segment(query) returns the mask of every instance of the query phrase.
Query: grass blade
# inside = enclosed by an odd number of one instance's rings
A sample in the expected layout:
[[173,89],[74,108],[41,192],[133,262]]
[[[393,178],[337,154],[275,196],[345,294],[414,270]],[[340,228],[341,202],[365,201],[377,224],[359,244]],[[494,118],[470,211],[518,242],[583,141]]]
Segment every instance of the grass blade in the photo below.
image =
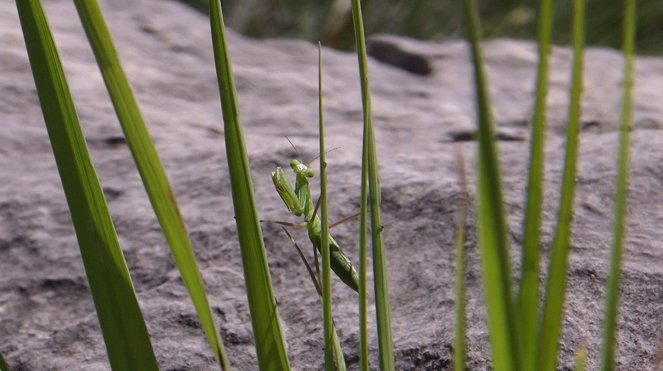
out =
[[484,282],[493,358],[493,368],[497,371],[509,371],[520,370],[521,366],[515,308],[511,286],[511,271],[508,251],[509,245],[497,151],[494,141],[493,121],[483,58],[480,46],[480,28],[477,8],[475,0],[464,0],[465,17],[473,62],[479,135],[478,176],[478,234],[482,257]]
[[5,360],[4,359],[0,353],[0,371],[9,371],[9,367]]
[[102,190],[93,167],[55,45],[40,1],[20,1],[16,3],[37,90],[52,147],[78,241],[86,272],[106,346],[111,367],[116,370],[158,370],[157,364],[143,318]]
[[542,0],[539,10],[538,40],[539,56],[536,89],[536,95],[530,142],[530,159],[524,222],[523,227],[523,241],[522,270],[520,286],[518,297],[518,311],[523,362],[523,370],[536,371],[537,336],[539,296],[540,260],[540,253],[539,248],[544,181],[546,114],[547,99],[548,93],[550,57],[554,11],[554,0]]
[[[282,226],[282,229],[294,246],[306,268],[319,296],[322,300],[322,288],[318,281],[318,277],[310,265],[301,249],[292,236],[285,227]],[[335,325],[332,318],[332,339],[334,350],[334,355],[338,371],[345,371],[346,369],[345,361],[339,339],[337,335]]]
[[574,370],[577,371],[585,371],[586,368],[588,351],[586,345],[582,345],[580,349],[577,351],[575,359],[575,366]]
[[186,228],[182,218],[171,186],[139,108],[130,85],[121,65],[109,31],[97,1],[93,0],[74,0],[75,4],[104,79],[105,83],[135,162],[140,173],[143,183],[174,257],[176,263],[196,309],[203,329],[207,335],[213,353],[222,370],[229,370],[230,366],[209,305],[203,282]]
[[463,156],[460,147],[457,147],[456,158],[458,177],[461,189],[461,198],[457,217],[455,247],[455,291],[456,295],[455,302],[455,332],[454,355],[454,370],[459,371],[464,371],[466,368],[466,306],[466,294],[465,271],[466,253],[465,246],[466,238],[467,216],[469,207],[468,200],[469,195],[467,186],[466,173]]
[[535,359],[538,364],[535,370],[554,371],[557,366],[560,336],[563,324],[562,320],[566,287],[566,278],[568,267],[568,260],[572,230],[576,172],[577,168],[582,96],[584,57],[585,0],[574,0],[574,55],[569,116],[567,130],[567,140],[563,178],[558,219],[553,240],[545,293],[543,304],[543,310],[539,332],[539,341],[538,354]]
[[607,292],[604,323],[603,328],[603,343],[601,367],[602,371],[613,371],[615,366],[617,316],[618,312],[620,276],[627,209],[630,135],[633,112],[633,97],[635,46],[636,0],[626,0],[624,11],[624,42],[623,46],[624,62],[624,71],[622,105],[619,146],[618,169],[616,184],[615,206],[610,267],[607,285]]
[[[360,0],[352,0],[352,12],[358,58],[361,85],[364,127],[363,136],[364,136],[363,149],[362,174],[366,174],[368,182],[368,204],[370,208],[372,240],[375,300],[377,321],[380,366],[381,370],[394,370],[393,343],[391,325],[391,310],[389,302],[388,277],[386,258],[383,239],[381,216],[381,192],[379,182],[378,162],[372,115],[367,59],[366,45]],[[362,186],[362,196],[365,191]]]
[[327,189],[326,158],[323,103],[322,76],[321,44],[318,43],[318,85],[319,92],[318,96],[319,104],[319,142],[320,164],[320,191],[321,241],[322,269],[322,293],[325,347],[325,369],[329,371],[334,371],[334,351],[332,338],[334,333],[332,314],[332,295],[330,257]]
[[224,124],[225,142],[235,215],[238,232],[248,298],[259,366],[261,370],[290,370],[271,280],[254,194],[249,164],[239,113],[236,92],[226,37],[220,0],[209,0],[211,31],[216,69],[220,92]]

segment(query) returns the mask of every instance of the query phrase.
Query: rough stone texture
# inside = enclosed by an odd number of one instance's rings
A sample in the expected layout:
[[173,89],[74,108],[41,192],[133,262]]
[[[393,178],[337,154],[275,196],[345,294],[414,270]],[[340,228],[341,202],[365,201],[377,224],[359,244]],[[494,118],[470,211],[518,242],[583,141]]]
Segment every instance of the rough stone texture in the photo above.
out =
[[[456,147],[462,148],[468,164],[474,161],[472,84],[468,51],[464,42],[426,43],[392,37],[381,37],[389,52],[370,64],[375,119],[380,156],[395,346],[398,370],[451,369],[453,333],[453,222],[460,195],[453,156]],[[109,368],[71,223],[42,118],[13,1],[0,2],[0,218],[0,350],[14,370],[105,370]],[[229,189],[220,112],[206,18],[173,1],[124,1],[102,3],[116,43],[176,192],[195,245],[217,319],[233,365],[240,370],[257,369]],[[213,370],[213,359],[142,187],[71,1],[56,0],[45,3],[94,160],[108,199],[162,370]],[[605,281],[610,244],[622,58],[614,50],[588,50],[576,218],[562,353],[562,368],[570,367],[573,354],[583,343],[589,344],[590,369],[597,369]],[[633,134],[630,209],[623,275],[619,344],[619,370],[652,369],[660,340],[663,297],[662,195],[663,59],[639,58],[637,62],[636,110]],[[286,136],[296,145],[303,159],[314,158],[317,144],[316,46],[300,41],[254,41],[230,33],[231,50],[257,197],[263,218],[292,220],[271,186],[270,171],[295,156]],[[523,196],[537,49],[533,43],[498,40],[485,43],[491,82],[514,246],[520,242]],[[359,195],[361,104],[355,55],[324,49],[328,148],[340,147],[328,155],[332,218],[341,218],[357,211]],[[318,369],[322,366],[321,312],[317,296],[291,244],[277,227],[265,226],[265,240],[293,367],[297,369]],[[571,52],[555,47],[550,97],[544,247],[548,252],[555,215],[563,153]],[[489,369],[489,352],[482,296],[480,262],[472,226],[468,246],[469,365],[472,370]],[[357,307],[354,293],[335,280],[335,316],[350,368],[357,369]],[[334,230],[347,253],[357,259],[356,223],[348,223]],[[431,68],[429,75],[408,73],[408,58]],[[306,247],[304,232],[295,236]]]

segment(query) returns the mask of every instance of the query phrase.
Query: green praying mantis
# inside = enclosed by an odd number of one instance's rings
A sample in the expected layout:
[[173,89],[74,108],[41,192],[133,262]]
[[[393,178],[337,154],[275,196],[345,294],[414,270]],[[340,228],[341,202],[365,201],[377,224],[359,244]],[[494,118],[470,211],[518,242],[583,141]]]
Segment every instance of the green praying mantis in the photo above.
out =
[[[295,188],[293,189],[289,180],[285,172],[280,166],[272,173],[272,179],[277,191],[287,208],[296,216],[304,216],[306,226],[309,238],[318,251],[322,251],[321,246],[321,221],[316,212],[316,206],[313,201],[309,181],[315,174],[314,170],[305,164],[295,159],[291,161],[290,165],[296,177]],[[328,237],[330,252],[330,262],[331,268],[342,281],[354,291],[358,291],[358,274],[351,261],[344,253],[339,245],[330,234]]]

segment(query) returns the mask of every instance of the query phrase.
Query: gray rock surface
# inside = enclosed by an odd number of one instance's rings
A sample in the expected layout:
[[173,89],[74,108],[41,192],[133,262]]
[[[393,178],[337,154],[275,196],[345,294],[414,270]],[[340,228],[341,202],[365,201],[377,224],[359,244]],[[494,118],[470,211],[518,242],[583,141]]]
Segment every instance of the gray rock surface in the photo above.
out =
[[[474,129],[471,76],[467,46],[462,42],[428,43],[382,36],[381,45],[428,63],[430,75],[418,75],[402,70],[403,58],[390,64],[372,61],[370,66],[383,192],[385,236],[388,249],[391,297],[397,366],[401,370],[451,370],[453,334],[453,223],[460,196],[453,154],[461,146],[469,164],[474,162],[475,142],[467,141]],[[0,2],[0,315],[0,350],[14,370],[105,370],[109,368],[75,238],[41,114],[13,1]],[[227,350],[236,370],[257,369],[227,175],[222,125],[207,19],[174,1],[104,1],[103,6],[121,56],[172,181],[191,234]],[[73,5],[68,1],[56,0],[45,3],[95,163],[107,196],[162,370],[212,370],[214,361],[134,167]],[[589,344],[590,369],[597,369],[605,281],[610,246],[622,58],[614,50],[592,49],[588,51],[576,220],[562,348],[562,367],[571,366],[574,352],[583,344]],[[661,199],[663,192],[663,107],[663,59],[639,57],[637,64],[636,108],[633,135],[630,210],[623,275],[619,341],[619,370],[651,370],[661,338],[663,311],[663,239]],[[317,146],[316,47],[306,42],[281,40],[255,41],[230,33],[231,50],[257,197],[263,218],[297,221],[284,209],[272,186],[269,173],[295,156],[286,136],[296,145],[302,159],[314,158]],[[518,247],[527,161],[528,122],[532,109],[537,47],[532,43],[498,40],[485,43],[491,82],[514,246]],[[355,55],[324,49],[327,146],[339,148],[328,155],[332,219],[340,218],[358,211],[362,111]],[[292,246],[278,227],[265,226],[265,240],[293,369],[318,369],[322,367],[321,312],[317,296]],[[550,97],[544,247],[548,251],[555,217],[563,154],[571,53],[568,49],[554,48]],[[479,255],[470,226],[468,276],[469,367],[473,370],[489,370],[489,349],[483,304]],[[357,306],[354,293],[335,280],[335,316],[350,368],[357,369]],[[348,254],[357,259],[356,222],[337,227],[335,235]],[[377,366],[374,332],[371,363]],[[306,247],[305,232],[294,235]]]

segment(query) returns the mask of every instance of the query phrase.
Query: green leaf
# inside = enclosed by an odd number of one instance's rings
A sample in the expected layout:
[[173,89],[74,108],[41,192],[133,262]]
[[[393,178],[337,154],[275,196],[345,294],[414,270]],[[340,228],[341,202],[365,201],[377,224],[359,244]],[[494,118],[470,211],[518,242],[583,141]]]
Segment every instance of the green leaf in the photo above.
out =
[[40,102],[61,180],[78,240],[86,272],[106,346],[111,366],[114,370],[158,370],[157,364],[121,248],[119,244],[103,193],[90,158],[57,51],[40,1],[17,0],[17,7]]
[[226,39],[220,0],[209,0],[211,30],[217,76],[219,85],[223,115],[226,150],[234,208],[244,271],[248,299],[254,335],[256,340],[256,352],[261,370],[286,370],[290,369],[282,333],[276,302],[273,291],[253,189],[248,158],[244,141],[228,47]]
[[480,28],[477,8],[475,0],[464,0],[465,15],[474,71],[479,138],[478,171],[478,198],[477,207],[478,238],[482,256],[484,289],[487,307],[493,358],[493,367],[495,371],[516,371],[521,369],[521,365],[515,307],[511,286],[511,271],[509,253],[508,230],[504,210],[504,205],[497,150],[494,140],[494,126],[483,58],[480,46]]
[[75,0],[74,2],[92,48],[130,149],[148,195],[172,252],[173,256],[197,311],[202,327],[206,333],[213,353],[222,370],[229,370],[230,366],[210,308],[202,279],[188,234],[169,181],[143,118],[128,80],[123,70],[109,31],[97,0]]

